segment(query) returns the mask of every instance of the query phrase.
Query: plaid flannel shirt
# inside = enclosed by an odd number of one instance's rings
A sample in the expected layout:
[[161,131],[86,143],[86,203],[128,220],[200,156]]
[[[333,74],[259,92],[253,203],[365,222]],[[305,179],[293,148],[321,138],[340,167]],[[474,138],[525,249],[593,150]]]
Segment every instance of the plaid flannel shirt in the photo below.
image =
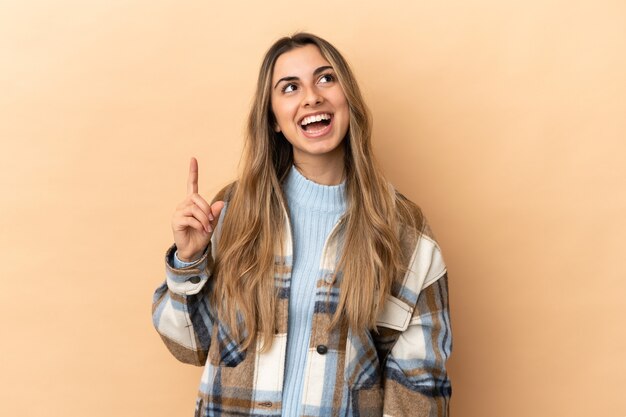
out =
[[[326,330],[338,302],[340,279],[333,284],[332,276],[341,248],[344,224],[340,219],[324,246],[316,288],[312,328],[308,349],[302,396],[302,416],[408,416],[431,417],[448,415],[451,386],[446,370],[446,362],[451,352],[452,344],[448,300],[447,273],[440,249],[426,224],[420,234],[411,233],[408,227],[400,231],[403,255],[408,265],[408,272],[396,281],[377,319],[377,331],[357,330],[339,326],[330,332]],[[292,261],[292,246],[289,220],[285,211],[284,253],[276,254],[274,279],[278,299],[276,312],[277,330],[270,351],[261,353],[258,348],[242,351],[225,326],[218,322],[208,296],[213,286],[212,270],[225,207],[209,246],[202,257],[191,265],[180,269],[173,267],[174,244],[166,252],[166,281],[155,290],[152,310],[154,326],[173,355],[180,361],[204,367],[196,405],[196,416],[281,416],[281,406],[286,348],[289,292]]]

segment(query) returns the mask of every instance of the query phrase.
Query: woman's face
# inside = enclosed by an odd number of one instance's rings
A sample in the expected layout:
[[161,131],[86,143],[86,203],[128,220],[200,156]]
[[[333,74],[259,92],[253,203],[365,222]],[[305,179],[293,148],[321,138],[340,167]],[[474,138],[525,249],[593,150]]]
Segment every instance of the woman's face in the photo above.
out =
[[349,110],[347,100],[335,74],[334,70],[315,45],[305,45],[291,50],[279,56],[275,64],[272,78],[271,107],[276,120],[275,130],[282,133],[293,147],[294,159],[297,162],[319,158],[343,157],[343,146],[339,146],[346,135],[349,124]]

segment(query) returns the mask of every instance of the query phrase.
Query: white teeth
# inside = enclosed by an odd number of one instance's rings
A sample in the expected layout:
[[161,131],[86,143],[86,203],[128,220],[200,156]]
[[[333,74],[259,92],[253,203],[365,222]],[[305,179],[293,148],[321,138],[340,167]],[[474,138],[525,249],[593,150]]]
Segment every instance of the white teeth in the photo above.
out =
[[318,114],[320,115],[308,116],[306,117],[302,120],[301,125],[306,125],[314,122],[318,122],[322,120],[330,120],[331,117],[330,114]]

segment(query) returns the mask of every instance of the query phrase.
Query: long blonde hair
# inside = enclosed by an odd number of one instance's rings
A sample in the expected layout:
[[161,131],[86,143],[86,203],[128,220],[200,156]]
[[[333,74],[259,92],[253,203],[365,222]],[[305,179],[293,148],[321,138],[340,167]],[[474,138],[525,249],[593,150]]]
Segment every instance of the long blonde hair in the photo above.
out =
[[335,279],[341,274],[340,297],[331,327],[343,322],[355,329],[374,328],[378,311],[395,280],[404,275],[406,260],[401,250],[399,234],[401,229],[419,231],[422,226],[421,214],[415,205],[393,190],[374,161],[371,143],[371,119],[354,76],[345,59],[329,42],[309,33],[298,33],[290,37],[281,38],[270,47],[262,61],[255,94],[247,125],[244,152],[238,181],[227,188],[228,205],[221,232],[214,269],[216,280],[212,298],[218,317],[241,343],[241,349],[247,349],[257,336],[261,336],[264,350],[269,348],[276,330],[275,313],[277,298],[274,281],[276,251],[283,251],[280,245],[285,228],[284,207],[287,207],[281,185],[294,162],[292,148],[282,134],[274,131],[275,120],[271,108],[271,81],[276,60],[282,53],[310,44],[317,45],[323,57],[332,65],[349,104],[350,119],[348,132],[344,140],[347,208],[342,220],[345,230],[343,249],[335,274]]

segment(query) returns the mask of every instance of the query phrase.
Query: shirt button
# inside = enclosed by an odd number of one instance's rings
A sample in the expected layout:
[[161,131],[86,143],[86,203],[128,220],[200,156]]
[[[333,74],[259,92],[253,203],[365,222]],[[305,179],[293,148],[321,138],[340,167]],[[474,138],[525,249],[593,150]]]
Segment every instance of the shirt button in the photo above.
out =
[[198,276],[192,276],[189,280],[191,283],[196,284],[200,282],[201,280],[202,279]]
[[319,354],[322,355],[326,354],[328,351],[328,350],[327,346],[321,344],[317,346],[316,349]]

